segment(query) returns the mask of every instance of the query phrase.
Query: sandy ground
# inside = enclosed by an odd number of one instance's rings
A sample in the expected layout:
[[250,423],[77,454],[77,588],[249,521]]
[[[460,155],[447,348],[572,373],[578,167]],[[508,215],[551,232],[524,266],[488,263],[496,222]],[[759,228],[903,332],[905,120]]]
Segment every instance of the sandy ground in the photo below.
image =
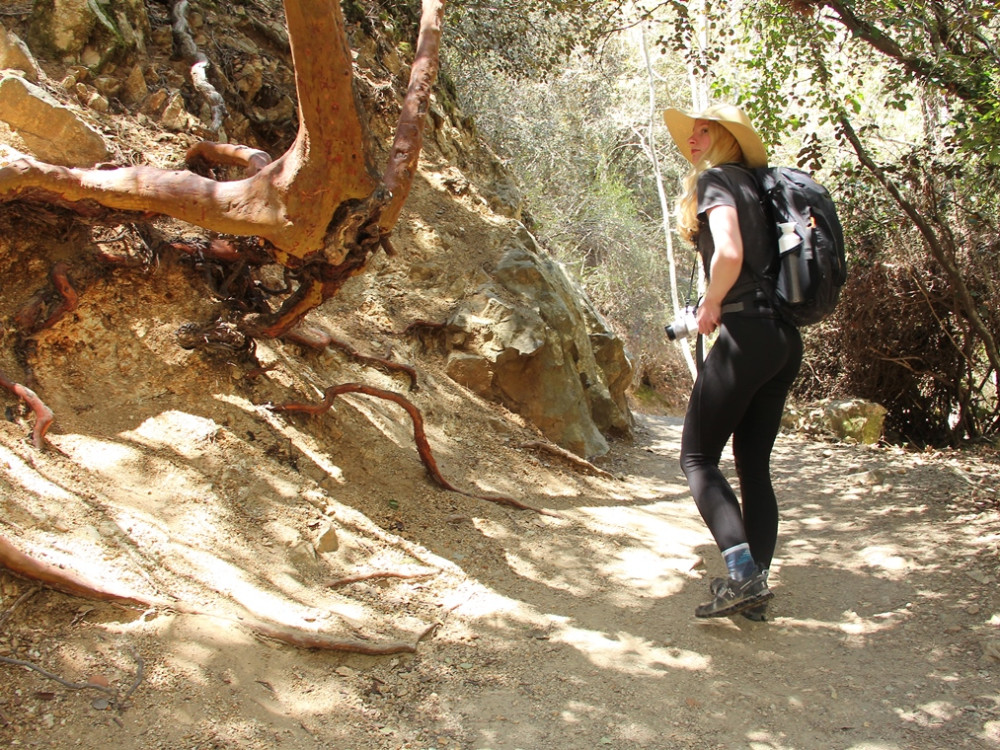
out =
[[[358,630],[419,634],[426,624],[439,623],[411,653],[376,657],[296,648],[254,636],[232,620],[92,602],[42,590],[17,606],[3,628],[2,650],[75,682],[104,677],[121,698],[143,674],[131,696],[116,711],[99,691],[69,689],[24,667],[4,666],[0,705],[6,724],[0,731],[11,746],[65,748],[492,748],[728,748],[889,750],[1000,746],[1000,603],[996,594],[998,526],[996,464],[966,455],[919,453],[817,443],[782,435],[776,452],[775,475],[784,504],[772,621],[758,624],[739,617],[701,622],[692,613],[722,566],[675,466],[680,429],[675,418],[643,417],[635,445],[619,444],[603,466],[617,478],[587,477],[547,460],[527,461],[521,471],[530,498],[559,517],[504,508],[429,489],[428,502],[453,504],[441,527],[416,530],[401,519],[395,533],[378,534],[367,520],[337,509],[341,533],[352,527],[369,546],[384,545],[385,566],[367,561],[363,569],[436,573],[421,579],[376,578],[346,585],[354,612],[340,602],[337,618]],[[190,541],[185,552],[196,576],[245,603],[258,600],[269,615],[267,596],[304,599],[281,581],[282,571],[254,563],[239,571],[216,568],[222,553]],[[5,611],[31,584],[3,578]],[[35,477],[52,475],[36,456]],[[215,550],[235,541],[218,537]]]

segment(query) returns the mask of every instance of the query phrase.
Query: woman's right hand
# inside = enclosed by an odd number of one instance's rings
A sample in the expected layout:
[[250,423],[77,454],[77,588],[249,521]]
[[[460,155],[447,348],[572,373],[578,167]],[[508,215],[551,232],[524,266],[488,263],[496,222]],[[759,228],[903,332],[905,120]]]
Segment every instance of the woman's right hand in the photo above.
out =
[[707,300],[703,300],[699,306],[696,314],[696,318],[699,332],[704,335],[708,335],[714,332],[720,324],[721,320],[721,304]]

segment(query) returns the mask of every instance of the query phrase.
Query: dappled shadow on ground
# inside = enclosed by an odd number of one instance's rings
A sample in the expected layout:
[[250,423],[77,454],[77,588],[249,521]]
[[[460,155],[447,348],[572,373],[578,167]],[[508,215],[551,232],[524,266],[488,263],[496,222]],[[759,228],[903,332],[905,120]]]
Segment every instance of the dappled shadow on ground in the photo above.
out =
[[[583,747],[600,734],[643,747],[759,747],[763,748],[996,746],[999,691],[993,674],[998,604],[993,587],[998,526],[995,513],[962,513],[971,480],[981,491],[996,492],[996,479],[988,465],[971,477],[967,471],[898,452],[820,444],[783,436],[775,457],[775,473],[782,506],[781,542],[773,573],[775,595],[769,624],[757,624],[740,617],[698,622],[692,615],[695,604],[707,597],[707,580],[723,572],[718,553],[687,496],[668,490],[669,499],[600,506],[585,503],[564,512],[570,522],[530,519],[481,529],[503,548],[511,575],[483,573],[479,579],[509,603],[480,622],[530,665],[545,661],[544,671],[564,675],[543,715],[530,707],[539,694],[528,666],[502,696],[516,706],[509,713],[538,717],[519,739],[551,746]],[[652,474],[628,479],[674,489],[681,480],[676,464],[677,425],[651,419],[647,448],[661,459]],[[480,731],[483,744],[499,741],[502,724],[486,722]],[[526,618],[531,629],[518,637]]]
[[[275,434],[287,436],[287,457],[306,465],[357,465],[311,446],[316,433],[349,418],[381,425],[372,442],[386,445],[386,466],[420,469],[402,430],[377,409],[346,404],[328,424],[283,422],[263,431],[251,407],[230,396],[224,413],[184,414],[166,409],[146,416],[112,440],[58,435],[56,445],[76,463],[30,456],[27,448],[4,453],[9,473],[37,496],[17,506],[37,516],[7,519],[23,526],[57,519],[60,506],[85,505],[135,571],[158,570],[154,578],[130,573],[129,584],[190,592],[195,601],[218,605],[212,586],[247,607],[267,593],[258,606],[274,618],[377,637],[437,620],[441,626],[413,654],[381,658],[297,650],[256,639],[235,623],[162,611],[143,614],[44,592],[10,624],[49,669],[72,676],[103,674],[124,685],[136,674],[130,647],[143,656],[148,670],[131,708],[119,717],[90,708],[89,697],[60,694],[49,713],[82,715],[89,724],[80,745],[158,747],[163,738],[255,748],[638,748],[868,748],[999,747],[1000,694],[995,675],[997,518],[969,498],[996,492],[995,466],[953,458],[817,443],[782,435],[773,465],[783,513],[770,622],[761,624],[738,617],[699,622],[692,615],[722,563],[689,497],[677,465],[677,421],[645,418],[635,445],[618,445],[607,463],[618,479],[594,479],[554,465],[532,475],[552,480],[523,498],[559,510],[559,518],[503,508],[427,488],[423,518],[413,493],[365,516],[344,506],[317,509],[360,481],[305,476],[265,450]],[[365,569],[417,567],[442,571],[430,580],[362,580],[335,592],[321,590],[324,579],[347,571],[352,559]],[[337,518],[341,548],[326,560],[298,556],[293,549],[324,512]],[[257,429],[258,466],[240,446],[241,464],[225,474],[227,455],[247,429]],[[108,477],[108,494],[89,495],[77,484],[79,465]],[[176,513],[187,513],[186,545],[153,534]],[[129,445],[143,446],[144,470],[129,467]],[[119,481],[145,472],[157,480],[146,487]],[[19,698],[9,695],[0,711],[21,716]],[[4,593],[22,591],[24,585],[4,578]],[[223,565],[243,568],[242,579],[220,570]],[[46,680],[33,676],[32,690],[47,691]]]

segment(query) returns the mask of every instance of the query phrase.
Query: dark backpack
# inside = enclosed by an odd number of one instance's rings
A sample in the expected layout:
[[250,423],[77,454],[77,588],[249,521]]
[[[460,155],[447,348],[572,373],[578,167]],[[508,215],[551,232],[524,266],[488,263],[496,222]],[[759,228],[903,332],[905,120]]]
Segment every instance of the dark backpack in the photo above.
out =
[[761,188],[763,205],[775,223],[780,264],[776,281],[772,280],[765,291],[783,318],[798,327],[819,323],[834,310],[847,277],[843,231],[830,193],[803,170],[787,167],[766,167],[752,170]]

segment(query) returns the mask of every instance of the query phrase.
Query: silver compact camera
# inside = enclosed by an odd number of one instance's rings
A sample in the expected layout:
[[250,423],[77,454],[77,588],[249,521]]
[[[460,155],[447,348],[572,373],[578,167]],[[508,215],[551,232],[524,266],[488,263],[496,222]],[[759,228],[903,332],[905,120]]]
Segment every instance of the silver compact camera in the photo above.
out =
[[668,339],[672,341],[685,339],[692,335],[697,333],[698,327],[695,315],[696,308],[686,308],[677,319],[665,327],[665,331]]

